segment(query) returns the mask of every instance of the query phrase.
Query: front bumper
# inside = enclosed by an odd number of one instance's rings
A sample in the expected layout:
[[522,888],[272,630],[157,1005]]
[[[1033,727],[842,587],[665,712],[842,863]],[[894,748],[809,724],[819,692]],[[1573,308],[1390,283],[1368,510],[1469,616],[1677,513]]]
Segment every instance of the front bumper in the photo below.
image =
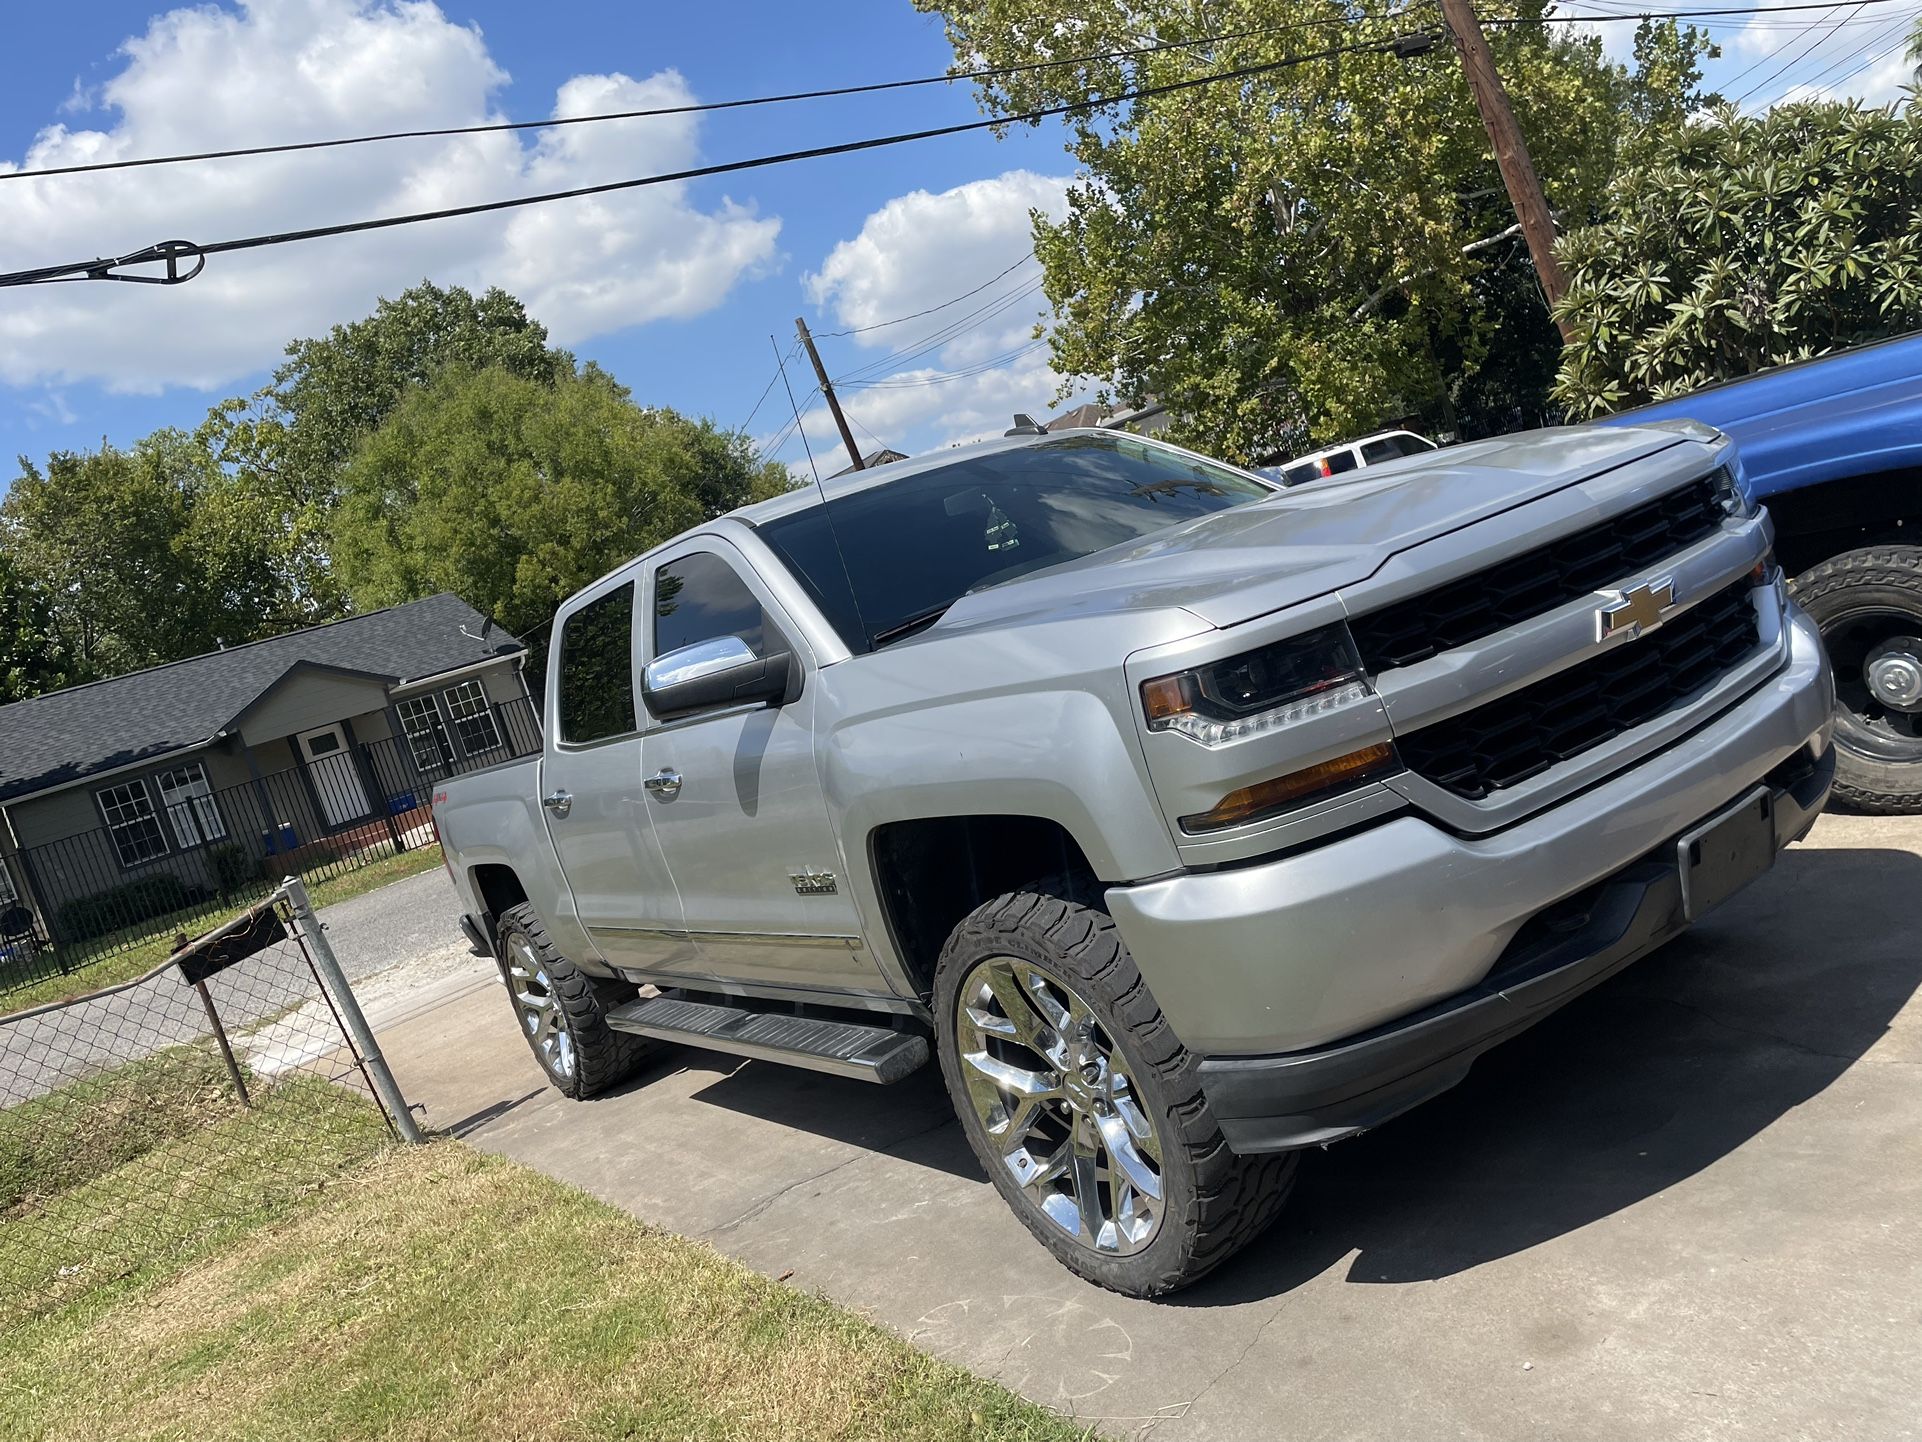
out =
[[1460,1080],[1475,1056],[1673,936],[1684,926],[1672,840],[1767,777],[1776,794],[1778,847],[1812,826],[1834,773],[1828,728],[1832,689],[1816,629],[1792,610],[1789,662],[1759,688],[1681,743],[1575,797],[1495,835],[1464,839],[1410,815],[1278,861],[1110,890],[1110,911],[1170,1024],[1202,1062],[1203,1084],[1231,1145],[1242,1151],[1271,1150],[1331,1140],[1371,1126]]

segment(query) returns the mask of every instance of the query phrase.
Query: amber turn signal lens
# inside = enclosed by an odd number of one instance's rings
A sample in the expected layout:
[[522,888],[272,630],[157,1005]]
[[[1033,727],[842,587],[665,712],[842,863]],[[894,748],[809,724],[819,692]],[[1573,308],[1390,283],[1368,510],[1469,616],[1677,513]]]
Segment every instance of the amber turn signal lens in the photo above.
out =
[[1141,688],[1146,719],[1151,723],[1163,721],[1194,710],[1193,684],[1191,677],[1185,673],[1161,677],[1144,682]]
[[1193,833],[1218,830],[1258,820],[1316,795],[1373,778],[1399,768],[1395,751],[1390,743],[1379,743],[1310,767],[1235,790],[1208,812],[1180,818],[1182,830]]

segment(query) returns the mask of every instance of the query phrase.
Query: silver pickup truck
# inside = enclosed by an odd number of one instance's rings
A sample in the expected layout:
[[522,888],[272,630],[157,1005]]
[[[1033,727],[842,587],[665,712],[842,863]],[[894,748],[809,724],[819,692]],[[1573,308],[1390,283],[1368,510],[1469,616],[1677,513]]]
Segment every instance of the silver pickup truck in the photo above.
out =
[[1784,596],[1767,517],[1746,501],[1727,439],[1686,421],[1637,429],[1538,432],[1388,464],[1359,479],[1289,489],[1157,441],[1100,431],[1021,435],[855,474],[729,514],[632,561],[567,601],[554,624],[541,757],[445,782],[434,812],[475,949],[495,957],[532,1050],[556,1088],[578,1098],[620,1081],[650,1045],[677,1042],[891,1084],[936,1056],[965,1133],[988,1176],[1034,1235],[1076,1273],[1130,1295],[1168,1292],[1218,1265],[1278,1214],[1303,1150],[1373,1127],[1462,1080],[1476,1056],[1656,947],[1754,877],[1814,823],[1832,781],[1831,680],[1815,629]]

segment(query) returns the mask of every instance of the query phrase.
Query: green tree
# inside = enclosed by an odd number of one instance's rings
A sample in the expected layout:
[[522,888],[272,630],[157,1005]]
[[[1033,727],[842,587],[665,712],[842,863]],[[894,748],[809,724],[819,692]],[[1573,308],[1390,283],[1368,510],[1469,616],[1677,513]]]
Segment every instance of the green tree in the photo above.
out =
[[588,581],[683,529],[789,484],[781,466],[758,462],[747,440],[664,408],[639,408],[608,375],[591,366],[550,383],[499,369],[449,368],[406,394],[383,424],[366,439],[343,472],[333,528],[335,565],[350,596],[360,607],[382,606],[447,589],[458,593],[512,634],[523,635],[547,620],[561,600]]
[[0,549],[0,705],[21,700],[64,686],[79,678],[70,675],[52,626],[52,605],[43,588],[22,572],[9,554]]
[[277,633],[299,621],[300,613],[274,563],[277,541],[269,518],[237,490],[194,436],[161,429],[126,450],[104,444],[94,452],[55,452],[43,470],[22,458],[22,471],[0,508],[0,530],[11,565],[46,603],[45,623],[57,653],[75,679],[109,676]]
[[1914,105],[1869,109],[1853,101],[1784,105],[1753,117],[1719,106],[1705,122],[1671,131],[1650,165],[1621,173],[1611,189],[1609,220],[1565,235],[1560,250],[1571,284],[1561,312],[1577,332],[1562,361],[1555,394],[1578,416],[1685,393],[1707,383],[1922,326],[1922,213],[1916,205],[1916,175],[1922,172],[1922,118]]
[[[1447,44],[1419,57],[1352,53],[1070,118],[1070,151],[1083,170],[1059,222],[1036,215],[1033,229],[1053,315],[1050,339],[1057,371],[1100,379],[1125,398],[1152,393],[1172,405],[1189,440],[1244,459],[1364,430],[1392,415],[1474,402],[1461,385],[1493,355],[1509,355],[1539,340],[1541,304],[1518,316],[1501,285],[1476,289],[1487,271],[1525,263],[1483,126]],[[1345,0],[1229,0],[1203,8],[1182,0],[916,0],[942,15],[960,64],[970,69],[1031,62],[1037,54],[1097,53],[1205,34],[1237,36],[1198,47],[994,76],[978,86],[984,108],[999,111],[1077,102],[1406,32],[1422,22]],[[1685,114],[1694,104],[1704,41],[1697,33],[1650,25],[1637,71],[1606,62],[1598,41],[1553,25],[1497,27],[1490,39],[1553,206],[1568,220],[1590,219],[1632,127]],[[1534,400],[1546,402],[1547,372],[1536,378]]]

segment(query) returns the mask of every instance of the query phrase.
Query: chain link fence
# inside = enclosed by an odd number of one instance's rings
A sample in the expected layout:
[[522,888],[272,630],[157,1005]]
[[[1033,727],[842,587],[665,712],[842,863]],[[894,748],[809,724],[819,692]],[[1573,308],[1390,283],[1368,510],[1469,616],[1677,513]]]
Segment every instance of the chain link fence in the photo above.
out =
[[62,1003],[0,1016],[0,1321],[14,1320],[199,1251],[310,1194],[395,1140],[420,1137],[297,879],[180,950],[166,964],[133,981]]

